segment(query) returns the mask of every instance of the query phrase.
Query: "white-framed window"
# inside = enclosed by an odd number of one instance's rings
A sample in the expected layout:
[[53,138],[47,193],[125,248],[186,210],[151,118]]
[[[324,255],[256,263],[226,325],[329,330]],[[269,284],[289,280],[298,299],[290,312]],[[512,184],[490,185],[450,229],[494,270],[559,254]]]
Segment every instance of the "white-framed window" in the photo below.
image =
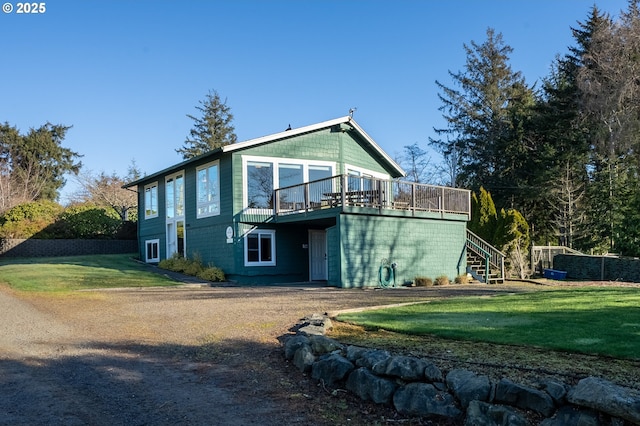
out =
[[255,229],[244,235],[244,244],[245,266],[276,266],[276,245],[275,230]]
[[159,262],[160,258],[159,247],[159,239],[152,240],[145,240],[145,261],[148,263],[155,263]]
[[185,214],[184,209],[185,205],[184,200],[184,172],[179,173],[166,177],[165,184],[166,212],[167,220],[177,218],[184,217]]
[[373,189],[373,179],[389,179],[388,175],[358,167],[346,165],[346,172],[348,176],[347,189],[349,191],[364,191]]
[[273,190],[280,188],[304,183],[333,176],[336,168],[335,162],[316,160],[307,160],[287,158],[252,156],[243,156],[243,184],[244,208],[260,210],[269,210],[273,208]]
[[158,182],[153,183],[145,186],[144,189],[144,215],[145,219],[154,218],[158,216]]
[[197,168],[196,172],[197,186],[196,193],[197,205],[197,218],[201,218],[220,214],[220,194],[219,171],[219,160]]

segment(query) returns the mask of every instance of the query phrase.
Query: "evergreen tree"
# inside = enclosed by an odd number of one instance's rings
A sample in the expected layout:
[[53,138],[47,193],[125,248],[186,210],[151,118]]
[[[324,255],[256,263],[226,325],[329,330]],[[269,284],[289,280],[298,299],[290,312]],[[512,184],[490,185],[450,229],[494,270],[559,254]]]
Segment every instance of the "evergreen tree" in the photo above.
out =
[[25,134],[21,134],[17,128],[6,123],[0,126],[0,212],[23,203],[39,200],[55,200],[58,195],[58,190],[65,185],[65,173],[72,173],[77,174],[83,164],[76,161],[81,155],[61,145],[70,127],[48,123],[36,129],[32,128]]
[[459,162],[458,185],[478,190],[481,185],[489,189],[500,202],[518,203],[523,181],[521,175],[529,153],[524,135],[534,101],[533,93],[519,72],[513,72],[508,64],[512,48],[503,43],[502,34],[496,34],[493,29],[487,29],[487,41],[481,44],[464,45],[467,61],[463,72],[448,72],[458,88],[450,88],[439,82],[435,82],[441,91],[439,95],[442,104],[440,108],[447,123],[446,128],[433,130],[444,139],[431,139],[430,143],[444,154],[455,153]]
[[474,233],[484,240],[492,244],[494,243],[494,237],[496,233],[497,219],[498,219],[496,207],[490,193],[481,186],[477,195],[474,191],[471,196],[471,219],[468,223],[468,228]]
[[522,279],[526,278],[530,274],[529,258],[530,238],[529,225],[520,212],[515,209],[510,209],[506,210],[502,209],[499,214],[494,241],[496,246],[506,255],[506,265],[509,275],[515,276]]
[[202,115],[198,117],[191,115],[186,115],[195,122],[194,127],[190,130],[190,134],[187,138],[184,145],[176,151],[186,159],[192,158],[222,146],[235,143],[238,140],[234,132],[236,130],[232,124],[233,116],[226,100],[222,101],[217,91],[211,90],[206,96],[205,100],[201,100],[196,108]]
[[584,249],[618,252],[634,250],[627,243],[640,237],[628,234],[634,229],[626,226],[629,214],[640,221],[640,214],[626,208],[635,202],[638,185],[637,171],[640,159],[637,154],[640,150],[640,81],[637,77],[640,73],[640,15],[638,11],[638,0],[631,0],[627,11],[621,13],[621,18],[615,22],[606,15],[597,15],[595,7],[588,27],[591,31],[588,45],[582,56],[583,64],[578,74],[578,85],[581,91],[580,109],[588,123],[591,137],[591,154],[588,168],[590,181],[587,190],[585,237],[580,242]]

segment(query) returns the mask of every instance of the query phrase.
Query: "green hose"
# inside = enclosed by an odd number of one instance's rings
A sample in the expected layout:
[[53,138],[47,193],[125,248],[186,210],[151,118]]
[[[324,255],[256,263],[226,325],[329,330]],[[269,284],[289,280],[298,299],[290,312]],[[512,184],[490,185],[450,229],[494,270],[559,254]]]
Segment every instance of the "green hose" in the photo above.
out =
[[381,287],[386,288],[390,286],[394,281],[394,269],[388,264],[382,264],[379,269],[379,282]]

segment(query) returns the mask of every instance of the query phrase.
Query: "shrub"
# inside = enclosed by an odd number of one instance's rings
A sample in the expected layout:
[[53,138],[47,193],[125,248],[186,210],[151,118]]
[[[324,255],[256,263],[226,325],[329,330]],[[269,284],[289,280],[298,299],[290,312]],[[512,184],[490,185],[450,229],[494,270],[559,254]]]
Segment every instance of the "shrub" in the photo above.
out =
[[426,287],[431,286],[433,285],[433,281],[431,278],[418,276],[419,277],[415,277],[414,282],[416,286],[421,287]]
[[196,260],[192,260],[194,261],[191,261],[185,266],[184,271],[185,274],[193,276],[198,276],[198,275],[204,268],[202,264],[198,261]]
[[221,269],[217,267],[210,266],[198,272],[197,277],[208,281],[216,282],[220,282],[225,281],[225,277],[224,273]]
[[115,234],[121,225],[121,221],[110,212],[101,207],[94,206],[88,204],[68,207],[59,217],[58,221],[64,238],[97,239],[112,239]]
[[198,254],[194,254],[194,259],[188,259],[176,253],[170,258],[161,260],[158,265],[160,268],[182,273],[200,278],[204,280],[215,282],[225,281],[225,276],[223,271],[219,268],[211,265],[205,268],[202,263],[200,256]]
[[439,286],[447,285],[451,283],[450,282],[449,278],[445,275],[441,275],[435,278],[434,285]]
[[457,276],[454,281],[457,284],[468,284],[470,281],[469,277],[467,274],[464,274]]
[[24,203],[16,206],[4,212],[0,217],[0,238],[30,238],[40,233],[55,222],[58,215],[63,211],[63,207],[53,201],[39,201]]

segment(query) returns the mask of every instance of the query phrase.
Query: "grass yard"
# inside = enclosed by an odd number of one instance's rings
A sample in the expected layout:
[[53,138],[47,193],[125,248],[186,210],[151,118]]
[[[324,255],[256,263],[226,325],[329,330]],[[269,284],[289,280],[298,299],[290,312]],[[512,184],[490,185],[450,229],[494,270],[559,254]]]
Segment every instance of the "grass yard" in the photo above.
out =
[[120,254],[118,255],[98,255],[40,258],[0,258],[0,283],[5,283],[15,290],[35,292],[66,292],[84,289],[91,289],[125,287],[171,286],[177,284],[166,277],[148,271],[145,266],[132,260],[130,255]]
[[413,335],[432,335],[444,338],[523,346],[531,346],[563,351],[584,353],[631,359],[640,359],[640,288],[589,287],[543,291],[524,294],[458,298],[408,306],[338,315],[338,320],[359,325],[369,329],[380,329]]

